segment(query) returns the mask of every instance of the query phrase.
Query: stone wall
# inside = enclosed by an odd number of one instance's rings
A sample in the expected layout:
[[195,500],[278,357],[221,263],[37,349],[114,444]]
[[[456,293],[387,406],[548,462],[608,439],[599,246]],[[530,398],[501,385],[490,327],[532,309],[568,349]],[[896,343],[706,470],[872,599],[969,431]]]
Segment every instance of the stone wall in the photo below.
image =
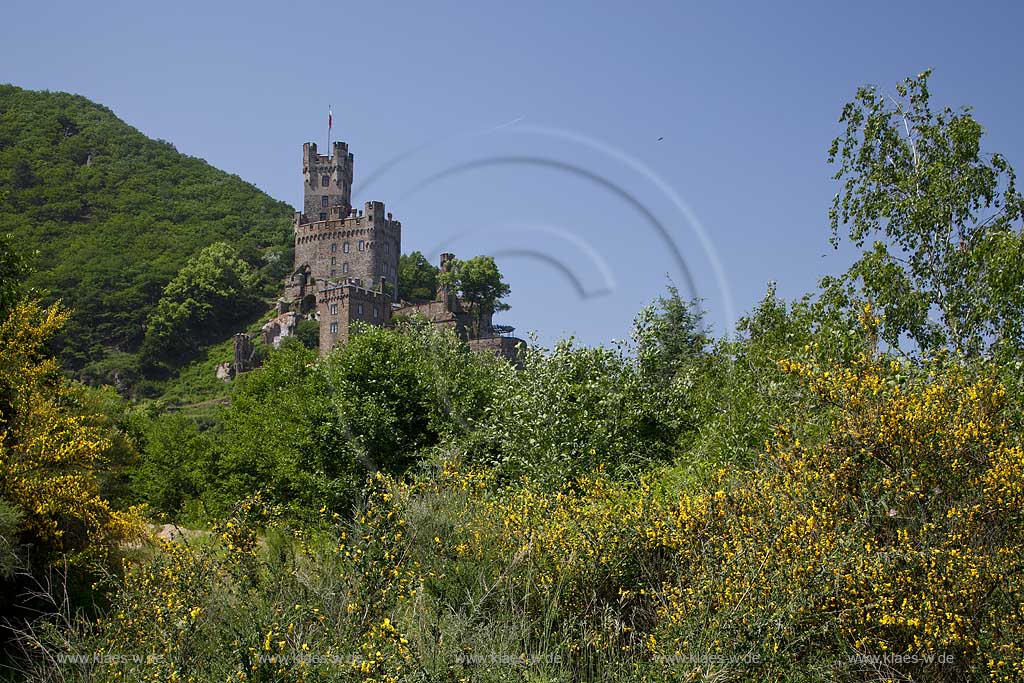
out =
[[[332,210],[329,220],[308,222],[306,216],[297,214],[295,225],[295,258],[294,273],[308,268],[307,282],[331,281],[342,282],[351,279],[359,280],[366,287],[375,286],[382,277],[386,278],[393,295],[397,294],[398,265],[401,248],[401,223],[385,213],[383,202],[365,202],[365,209],[352,216],[342,217],[339,210]],[[289,284],[287,296],[298,299],[300,286],[294,281]]]
[[391,301],[388,295],[360,287],[352,283],[325,286],[317,298],[317,315],[320,325],[320,351],[323,355],[338,345],[344,345],[349,339],[351,324],[357,321],[380,326],[389,325],[391,320]]
[[[343,207],[343,212],[346,216],[351,206],[351,187],[354,175],[354,157],[348,150],[347,142],[335,142],[330,156],[318,155],[316,143],[304,143],[303,150],[304,199],[303,213],[312,220],[317,220],[321,214],[326,214],[331,207]],[[325,175],[328,181],[326,186],[323,182]]]
[[479,353],[490,353],[519,365],[519,345],[525,346],[525,342],[521,339],[513,337],[502,337],[492,337],[467,340],[468,347],[473,351]]

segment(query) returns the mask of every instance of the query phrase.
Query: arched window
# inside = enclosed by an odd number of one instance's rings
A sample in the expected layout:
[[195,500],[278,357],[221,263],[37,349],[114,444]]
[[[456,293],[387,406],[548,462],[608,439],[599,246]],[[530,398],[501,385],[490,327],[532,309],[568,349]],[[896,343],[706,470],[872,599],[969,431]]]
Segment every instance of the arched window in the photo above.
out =
[[329,186],[330,180],[330,179],[329,175],[323,175],[321,179],[321,183],[322,187],[326,187]]

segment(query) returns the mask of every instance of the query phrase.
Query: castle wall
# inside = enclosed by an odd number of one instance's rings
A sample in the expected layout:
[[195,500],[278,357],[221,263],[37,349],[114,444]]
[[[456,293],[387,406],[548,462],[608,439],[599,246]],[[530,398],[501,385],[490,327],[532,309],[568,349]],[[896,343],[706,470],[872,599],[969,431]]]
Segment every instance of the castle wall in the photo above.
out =
[[317,298],[317,315],[320,325],[320,351],[323,355],[338,345],[344,345],[349,339],[352,323],[359,321],[380,326],[389,325],[391,318],[391,297],[350,283],[326,286]]
[[[359,279],[365,288],[375,285],[383,276],[390,286],[393,298],[397,295],[399,258],[401,247],[401,223],[386,216],[383,202],[366,202],[363,215],[344,216],[340,210],[332,210],[329,220],[308,222],[306,216],[297,214],[295,225],[295,270],[309,265],[311,281],[344,281],[348,279]],[[290,291],[290,296],[296,296],[298,292]]]
[[394,310],[393,315],[417,316],[425,318],[438,327],[452,328],[459,337],[466,338],[470,327],[470,318],[458,305],[458,300],[453,301],[436,301],[404,305]]
[[519,364],[519,345],[526,343],[522,340],[515,337],[492,337],[468,340],[467,344],[471,350],[477,353],[490,353],[514,363]]

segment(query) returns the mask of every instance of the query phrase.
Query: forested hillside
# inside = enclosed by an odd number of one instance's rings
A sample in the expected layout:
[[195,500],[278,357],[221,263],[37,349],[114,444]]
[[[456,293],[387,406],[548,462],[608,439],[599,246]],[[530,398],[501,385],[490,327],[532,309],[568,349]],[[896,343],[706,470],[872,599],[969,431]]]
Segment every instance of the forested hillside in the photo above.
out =
[[[64,93],[37,92],[0,84],[0,234],[13,234],[18,251],[29,255],[33,270],[26,285],[45,291],[46,302],[62,299],[73,313],[57,345],[66,369],[88,379],[108,382],[117,371],[126,376],[139,375],[137,353],[143,341],[148,319],[164,290],[190,257],[215,242],[228,242],[257,274],[258,295],[272,296],[291,261],[290,208],[236,176],[225,173],[196,158],[181,154],[168,142],[150,139],[115,116],[110,110],[83,97]],[[236,321],[216,333],[227,336]]]

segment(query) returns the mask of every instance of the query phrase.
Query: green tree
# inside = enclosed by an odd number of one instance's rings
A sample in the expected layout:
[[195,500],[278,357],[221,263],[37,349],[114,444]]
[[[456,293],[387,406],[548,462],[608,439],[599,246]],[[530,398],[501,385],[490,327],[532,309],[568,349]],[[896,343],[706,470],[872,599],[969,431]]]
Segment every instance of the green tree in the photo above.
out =
[[669,400],[670,390],[652,391],[635,360],[623,348],[577,347],[571,339],[558,342],[553,350],[532,347],[521,353],[522,369],[504,363],[492,383],[493,398],[484,415],[481,431],[491,448],[480,448],[469,456],[486,465],[497,465],[502,475],[513,480],[525,474],[554,487],[601,466],[615,476],[632,476],[658,461],[668,460],[674,453],[684,424],[676,413],[679,402]]
[[708,330],[704,322],[704,313],[698,300],[685,301],[674,285],[669,285],[667,297],[659,297],[654,304],[643,309],[634,320],[634,336],[637,346],[637,356],[644,371],[651,375],[657,375],[669,380],[681,368],[694,362],[703,354],[710,341]]
[[423,302],[432,300],[436,297],[439,269],[430,263],[420,251],[414,251],[409,254],[402,254],[399,259],[398,272],[398,285],[399,295],[410,302]]
[[214,510],[262,490],[275,502],[291,506],[300,515],[327,506],[331,511],[348,512],[363,480],[363,472],[354,454],[349,433],[335,406],[336,396],[318,366],[316,352],[305,348],[298,340],[286,339],[278,349],[270,353],[263,367],[240,377],[231,404],[224,414],[223,429],[216,442],[216,474],[209,493],[204,496]]
[[490,401],[497,361],[473,353],[450,331],[436,330],[431,325],[412,322],[392,330],[371,326],[362,326],[344,348],[328,357],[322,368],[335,395],[338,414],[358,448],[362,462],[370,470],[402,472],[419,457],[418,451],[438,444],[446,438],[464,436],[473,431]]
[[253,268],[238,256],[237,252],[230,244],[219,242],[205,248],[185,264],[175,277],[164,289],[164,293],[149,321],[142,350],[144,362],[151,367],[163,364],[180,362],[196,351],[201,343],[210,341],[231,331],[235,323],[252,314],[259,304],[257,276]]
[[825,287],[848,293],[850,301],[865,299],[882,313],[881,337],[888,345],[899,348],[906,341],[926,353],[950,347],[974,356],[1004,345],[1020,348],[1024,333],[1024,241],[1020,232],[1024,200],[1016,188],[1014,170],[1003,156],[981,152],[982,127],[973,117],[969,108],[932,110],[927,71],[897,86],[895,98],[872,86],[859,89],[855,99],[845,106],[840,120],[847,128],[832,144],[828,158],[839,167],[834,177],[843,183],[830,212],[833,243],[838,246],[841,228],[847,228],[849,238],[858,248],[878,237],[841,279],[825,279]]
[[316,320],[302,320],[297,325],[295,331],[295,337],[300,340],[305,347],[309,349],[318,349],[320,340],[320,323]]
[[0,234],[0,320],[4,319],[21,296],[23,278],[28,275],[29,270],[24,259],[13,247],[13,241],[10,235]]
[[38,184],[38,179],[33,172],[30,164],[24,159],[18,159],[12,168],[10,176],[11,187],[16,190],[22,190],[30,188]]
[[153,511],[177,518],[189,502],[199,500],[210,487],[215,463],[212,446],[208,435],[199,431],[195,422],[179,414],[168,413],[154,418],[142,419],[138,429],[143,439],[143,456],[137,466],[132,468],[131,481],[133,490]]
[[477,256],[467,260],[452,259],[448,272],[439,274],[439,283],[449,291],[458,294],[462,300],[470,305],[476,318],[475,331],[478,334],[488,331],[481,329],[483,319],[496,312],[508,310],[510,306],[501,300],[510,294],[510,287],[502,280],[502,276],[493,258],[489,256]]

